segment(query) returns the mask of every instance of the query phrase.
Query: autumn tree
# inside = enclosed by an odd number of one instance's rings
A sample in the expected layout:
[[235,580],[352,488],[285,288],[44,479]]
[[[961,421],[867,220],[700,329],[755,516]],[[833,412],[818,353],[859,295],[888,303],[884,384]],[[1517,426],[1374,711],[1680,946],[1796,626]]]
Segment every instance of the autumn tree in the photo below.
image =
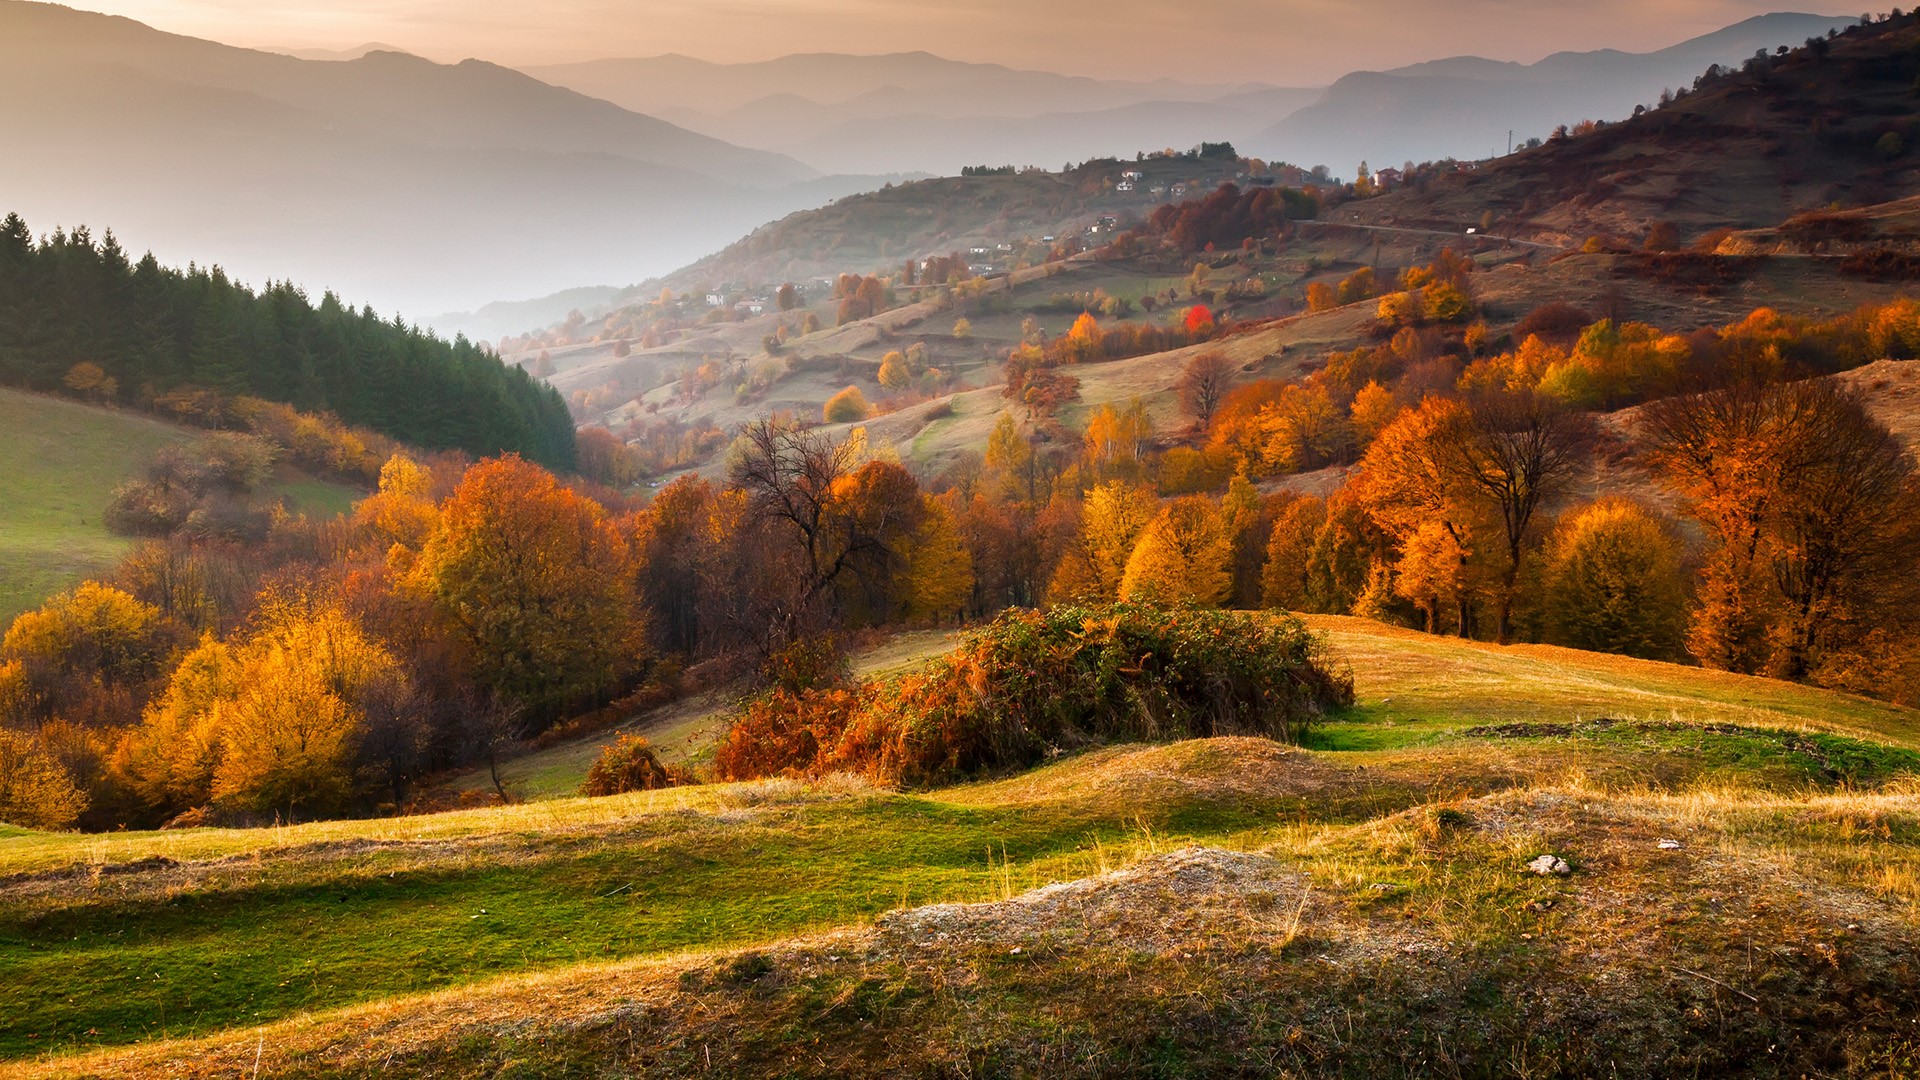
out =
[[852,423],[867,419],[873,410],[857,386],[848,386],[828,399],[823,408],[823,419],[828,424]]
[[[898,466],[879,463],[857,466],[858,448],[850,442],[776,421],[764,420],[748,424],[739,439],[728,477],[742,497],[743,518],[736,527],[768,531],[790,564],[786,585],[768,607],[768,623],[757,631],[758,645],[768,657],[787,647],[818,622],[830,590],[843,579],[875,565],[885,566],[896,555],[887,542],[918,525],[925,506],[892,496],[913,484]],[[855,481],[856,467],[866,473]]]
[[88,799],[56,756],[29,733],[0,726],[0,823],[38,830],[55,830],[67,828],[87,809]]
[[213,773],[211,794],[214,802],[259,813],[280,813],[289,818],[338,815],[354,803],[361,744],[375,724],[406,726],[419,738],[409,688],[396,659],[333,604],[303,596],[283,596],[270,603],[260,630],[246,643],[232,692],[214,710],[221,753]]
[[[1428,398],[1419,408],[1407,411],[1380,433],[1361,462],[1351,489],[1380,527],[1403,548],[1417,533],[1436,527],[1448,535],[1452,551],[1462,564],[1476,553],[1478,516],[1466,485],[1457,449],[1470,424],[1465,405],[1452,399]],[[1457,633],[1465,637],[1469,627],[1468,590],[1454,590]]]
[[1189,496],[1174,500],[1145,528],[1127,563],[1120,590],[1123,601],[1169,603],[1189,601],[1205,606],[1216,606],[1227,598],[1232,588],[1233,536],[1217,504],[1203,496]]
[[417,553],[432,533],[439,517],[439,508],[433,497],[432,474],[405,454],[396,453],[382,466],[378,491],[355,505],[353,519],[356,526],[370,532],[388,545],[397,545],[406,552]]
[[1739,671],[1770,671],[1787,678],[1806,678],[1835,634],[1907,576],[1914,508],[1912,463],[1901,445],[1869,415],[1858,395],[1821,379],[1783,384],[1746,382],[1708,392],[1654,402],[1643,413],[1643,425],[1654,446],[1652,459],[1714,537],[1688,639],[1688,650],[1706,665]]
[[894,591],[906,618],[915,621],[941,621],[961,615],[968,607],[974,591],[975,579],[972,557],[953,513],[942,503],[925,496],[924,512],[918,525],[902,539],[899,552],[900,569]]
[[62,380],[65,385],[75,393],[90,400],[105,401],[118,395],[118,381],[98,365],[89,361],[82,361],[72,366]]
[[1089,416],[1087,429],[1083,439],[1086,461],[1096,475],[1136,475],[1149,450],[1153,429],[1142,400],[1136,397],[1123,409],[1115,409],[1112,404],[1102,404]]
[[471,645],[493,689],[527,708],[536,724],[616,683],[640,659],[639,635],[627,543],[598,505],[561,485],[550,473],[511,455],[474,464],[442,508],[439,524],[419,557],[412,580],[449,616]]
[[1259,427],[1264,440],[1260,457],[1267,467],[1276,471],[1294,473],[1317,469],[1349,457],[1353,441],[1351,425],[1322,382],[1309,385],[1294,383],[1285,386],[1275,401],[1263,410],[1259,418]]
[[1402,407],[1396,396],[1376,380],[1370,380],[1355,395],[1350,408],[1350,419],[1355,437],[1363,445],[1371,442],[1399,413]]
[[1066,546],[1048,589],[1049,598],[1055,602],[1074,600],[1109,602],[1118,598],[1129,560],[1144,530],[1157,514],[1158,502],[1149,490],[1121,481],[1111,481],[1096,485],[1082,501],[1079,536]]
[[715,494],[711,482],[689,473],[663,486],[645,507],[627,522],[637,577],[636,585],[651,638],[661,652],[693,656],[701,645],[700,606],[702,555],[707,549],[707,530]]
[[800,306],[801,301],[795,286],[791,283],[783,283],[776,294],[776,301],[778,309],[783,312],[791,311]]
[[576,450],[579,474],[595,482],[618,489],[630,488],[642,478],[641,460],[619,436],[601,426],[586,426],[576,431]]
[[878,370],[877,379],[884,388],[892,390],[904,390],[912,384],[913,374],[905,356],[901,351],[893,350],[885,354]]
[[1680,541],[1672,528],[1650,509],[1627,499],[1606,499],[1566,515],[1548,543],[1544,589],[1546,627],[1550,640],[1577,648],[1655,659],[1671,659],[1679,653],[1685,629],[1687,592]]
[[1309,588],[1311,559],[1316,540],[1327,519],[1327,508],[1324,500],[1313,497],[1301,497],[1290,502],[1279,511],[1269,535],[1261,577],[1261,602],[1265,607],[1296,611],[1310,610],[1312,605]]
[[1579,418],[1548,397],[1532,394],[1498,394],[1475,399],[1464,414],[1465,423],[1448,462],[1467,491],[1490,507],[1499,525],[1504,546],[1496,608],[1498,641],[1505,644],[1513,637],[1512,613],[1523,554],[1542,506],[1563,494],[1585,460],[1586,430]]
[[1175,389],[1183,410],[1194,419],[1196,426],[1202,429],[1207,428],[1230,387],[1233,366],[1222,353],[1209,351],[1197,355],[1188,362],[1176,384]]

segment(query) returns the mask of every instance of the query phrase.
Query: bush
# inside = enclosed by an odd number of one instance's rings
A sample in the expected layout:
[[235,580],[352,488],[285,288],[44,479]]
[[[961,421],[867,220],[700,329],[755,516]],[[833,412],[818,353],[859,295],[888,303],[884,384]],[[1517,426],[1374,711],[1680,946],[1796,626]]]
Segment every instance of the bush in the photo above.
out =
[[871,408],[858,387],[848,386],[828,400],[823,407],[823,420],[829,424],[857,422],[866,419],[871,413]]
[[662,765],[648,740],[643,737],[622,734],[592,763],[580,792],[586,796],[606,796],[638,791],[648,791],[691,783],[691,778],[683,769]]
[[1330,670],[1315,636],[1289,616],[1122,605],[1007,612],[922,672],[848,689],[776,692],[754,703],[732,729],[716,756],[716,774],[724,778],[857,772],[890,783],[928,786],[988,770],[1034,765],[1055,752],[1111,742],[1248,735],[1298,742],[1315,718],[1352,703],[1352,676]]

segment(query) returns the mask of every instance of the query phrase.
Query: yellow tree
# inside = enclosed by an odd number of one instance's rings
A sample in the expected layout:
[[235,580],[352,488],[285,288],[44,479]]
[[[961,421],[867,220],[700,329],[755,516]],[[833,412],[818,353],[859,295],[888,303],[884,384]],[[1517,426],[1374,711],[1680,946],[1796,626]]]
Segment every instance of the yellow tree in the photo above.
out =
[[180,660],[162,694],[147,706],[140,725],[123,738],[115,753],[111,770],[151,811],[168,812],[205,805],[212,799],[213,778],[224,750],[216,711],[222,703],[240,694],[246,672],[239,650],[209,634]]
[[1158,502],[1149,489],[1117,481],[1111,481],[1094,486],[1083,502],[1080,540],[1068,547],[1049,593],[1057,599],[1110,601],[1118,597],[1127,565],[1142,532],[1157,512]]
[[639,659],[642,630],[637,616],[627,542],[597,504],[560,485],[550,473],[513,455],[472,465],[442,509],[439,525],[417,560],[411,579],[442,609],[468,641],[495,690],[546,717],[617,682]]
[[28,733],[0,727],[0,823],[41,830],[58,830],[71,825],[88,807],[88,797],[75,784],[70,774],[57,758]]
[[1265,562],[1262,569],[1262,601],[1265,607],[1296,611],[1308,610],[1311,557],[1316,540],[1326,520],[1327,513],[1325,500],[1309,496],[1296,499],[1280,510],[1268,539]]
[[1334,403],[1324,385],[1305,386],[1290,383],[1281,392],[1277,401],[1262,411],[1260,422],[1265,442],[1263,455],[1268,468],[1289,473],[1314,470],[1348,457],[1352,442],[1352,429],[1348,419]]
[[1356,394],[1350,410],[1350,416],[1355,436],[1361,444],[1369,444],[1398,415],[1402,407],[1394,394],[1375,380],[1370,380]]
[[438,508],[432,497],[432,477],[428,471],[403,453],[394,453],[382,467],[377,492],[355,504],[354,523],[390,545],[396,545],[407,552],[418,552],[431,534],[438,520]]
[[832,424],[857,422],[868,418],[872,411],[862,392],[855,386],[848,386],[828,399],[823,408],[823,418],[826,423]]
[[369,723],[368,706],[376,700],[387,704],[405,699],[405,679],[396,660],[338,608],[298,598],[270,600],[263,628],[246,644],[237,686],[214,709],[221,747],[211,786],[215,802],[257,812],[279,812],[291,817],[344,813],[355,799],[355,759]]
[[1393,587],[1396,594],[1414,603],[1424,614],[1426,632],[1435,634],[1440,611],[1459,605],[1466,588],[1465,573],[1465,554],[1452,532],[1437,520],[1426,520],[1402,541],[1400,557],[1393,580]]
[[1103,404],[1090,415],[1083,442],[1088,465],[1099,475],[1135,475],[1151,443],[1153,428],[1142,400],[1135,397],[1124,410],[1117,410],[1110,404]]
[[970,600],[974,585],[974,573],[971,557],[951,512],[939,501],[924,496],[926,513],[919,526],[905,541],[901,555],[902,566],[897,585],[907,618],[914,620],[941,620],[961,615]]
[[1574,647],[1654,659],[1669,659],[1678,654],[1684,634],[1687,592],[1679,538],[1669,526],[1645,506],[1623,499],[1606,499],[1567,515],[1550,541],[1545,576],[1549,631],[1556,642]]
[[893,350],[885,354],[879,367],[877,377],[880,384],[887,389],[894,390],[904,389],[912,384],[913,375],[906,357],[901,351]]
[[1217,605],[1227,598],[1232,588],[1233,537],[1225,519],[1213,501],[1203,496],[1188,496],[1173,501],[1145,528],[1128,561],[1120,591],[1122,600],[1157,603],[1193,602],[1203,605]]

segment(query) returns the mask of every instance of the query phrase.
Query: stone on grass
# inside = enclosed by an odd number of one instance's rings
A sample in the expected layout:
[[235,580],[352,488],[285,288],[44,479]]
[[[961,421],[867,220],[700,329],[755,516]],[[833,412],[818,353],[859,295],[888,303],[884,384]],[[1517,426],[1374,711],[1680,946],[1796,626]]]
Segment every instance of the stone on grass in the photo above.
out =
[[1527,864],[1526,869],[1535,874],[1544,876],[1551,875],[1566,875],[1571,872],[1571,868],[1564,860],[1550,854],[1542,854]]

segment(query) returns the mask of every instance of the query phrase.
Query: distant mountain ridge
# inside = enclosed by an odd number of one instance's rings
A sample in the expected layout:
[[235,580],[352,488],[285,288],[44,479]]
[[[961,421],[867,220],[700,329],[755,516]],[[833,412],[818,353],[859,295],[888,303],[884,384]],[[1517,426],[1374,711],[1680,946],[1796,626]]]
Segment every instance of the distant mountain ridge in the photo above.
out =
[[1104,80],[947,59],[924,52],[875,55],[802,54],[756,63],[717,64],[676,55],[526,68],[528,73],[741,145],[776,150],[832,172],[920,171],[952,174],[971,164],[1059,165],[1099,156],[1130,156],[1139,151],[1243,139],[1271,121],[1318,98],[1319,90],[1252,83],[1199,84],[1171,80]]
[[17,210],[40,227],[110,224],[134,250],[152,248],[166,259],[221,264],[244,281],[289,275],[305,287],[419,312],[473,307],[497,297],[537,295],[595,280],[627,281],[673,268],[785,213],[880,184],[880,180],[830,178],[783,155],[747,149],[479,60],[443,65],[404,53],[376,50],[349,61],[305,60],[166,33],[129,19],[16,0],[0,0],[0,123],[9,147],[0,157],[0,211]]
[[1773,51],[1857,22],[1859,17],[1779,13],[1760,16],[1655,52],[1639,54],[1610,50],[1556,53],[1530,65],[1458,56],[1381,72],[1355,72],[1335,82],[1320,100],[1287,116],[1254,136],[1244,150],[1305,165],[1328,164],[1345,176],[1363,159],[1376,167],[1452,157],[1469,160],[1505,152],[1510,130],[1515,141],[1547,136],[1556,126],[1586,119],[1615,120],[1629,116],[1636,105],[1654,105],[1663,89],[1687,86],[1712,64],[1737,65],[1758,50]]

